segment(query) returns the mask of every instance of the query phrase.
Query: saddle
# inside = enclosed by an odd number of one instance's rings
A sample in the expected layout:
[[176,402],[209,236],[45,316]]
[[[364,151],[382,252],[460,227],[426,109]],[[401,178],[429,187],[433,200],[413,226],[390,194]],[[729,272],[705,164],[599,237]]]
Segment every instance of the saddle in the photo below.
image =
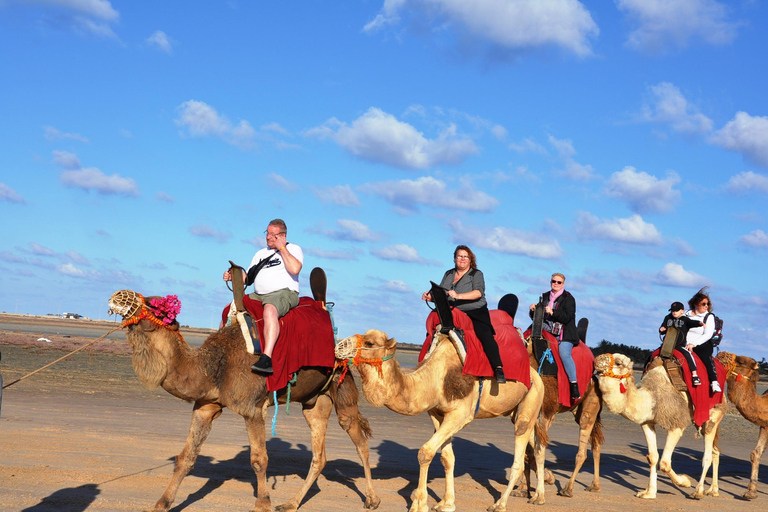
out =
[[[435,332],[435,336],[439,333],[448,335],[458,354],[463,366],[466,360],[467,347],[463,330],[458,328],[454,325],[453,316],[449,303],[446,290],[431,280],[431,287],[430,291],[440,323]],[[434,349],[437,343],[431,343],[430,352]]]

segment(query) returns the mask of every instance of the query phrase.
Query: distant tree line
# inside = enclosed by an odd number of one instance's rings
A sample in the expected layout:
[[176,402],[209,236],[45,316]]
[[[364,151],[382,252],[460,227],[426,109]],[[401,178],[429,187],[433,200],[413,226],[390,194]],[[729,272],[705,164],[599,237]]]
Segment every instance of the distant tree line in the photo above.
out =
[[635,364],[643,364],[654,350],[644,349],[634,346],[630,346],[623,344],[614,343],[603,339],[596,347],[591,347],[592,351],[595,356],[606,353],[612,354],[615,353],[620,353],[625,355],[631,359]]

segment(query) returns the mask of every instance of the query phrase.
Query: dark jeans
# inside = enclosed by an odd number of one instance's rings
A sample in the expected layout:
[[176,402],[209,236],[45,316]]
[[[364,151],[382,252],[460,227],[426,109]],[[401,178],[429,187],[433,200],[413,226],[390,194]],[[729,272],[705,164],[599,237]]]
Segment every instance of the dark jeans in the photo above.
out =
[[714,347],[711,341],[708,341],[693,348],[693,350],[703,362],[706,368],[708,377],[710,382],[713,382],[717,380],[717,376],[714,361],[712,356]]
[[484,351],[493,369],[503,366],[499,352],[498,345],[494,337],[495,331],[492,325],[488,309],[486,306],[468,311],[464,311],[472,321],[474,330],[477,337],[481,343]]

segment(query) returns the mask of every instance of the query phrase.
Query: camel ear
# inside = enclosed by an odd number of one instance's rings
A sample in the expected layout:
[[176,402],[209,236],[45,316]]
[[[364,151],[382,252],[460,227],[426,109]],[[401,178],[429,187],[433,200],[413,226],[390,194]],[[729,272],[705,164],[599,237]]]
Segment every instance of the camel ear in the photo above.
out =
[[396,339],[392,338],[390,338],[387,340],[386,347],[388,349],[394,349],[397,343]]

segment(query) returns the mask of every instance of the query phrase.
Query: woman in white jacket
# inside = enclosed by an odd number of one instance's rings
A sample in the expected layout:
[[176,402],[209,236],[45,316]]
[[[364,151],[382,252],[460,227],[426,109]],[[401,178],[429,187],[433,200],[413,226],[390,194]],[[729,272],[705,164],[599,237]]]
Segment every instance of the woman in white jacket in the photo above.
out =
[[714,315],[710,314],[713,308],[712,303],[706,291],[708,287],[704,287],[697,292],[687,303],[691,309],[685,314],[691,318],[704,323],[704,327],[697,327],[689,329],[686,339],[686,349],[695,352],[704,364],[709,378],[712,393],[717,393],[722,391],[717,381],[717,377],[713,355],[714,346],[711,339],[715,329],[715,322]]

